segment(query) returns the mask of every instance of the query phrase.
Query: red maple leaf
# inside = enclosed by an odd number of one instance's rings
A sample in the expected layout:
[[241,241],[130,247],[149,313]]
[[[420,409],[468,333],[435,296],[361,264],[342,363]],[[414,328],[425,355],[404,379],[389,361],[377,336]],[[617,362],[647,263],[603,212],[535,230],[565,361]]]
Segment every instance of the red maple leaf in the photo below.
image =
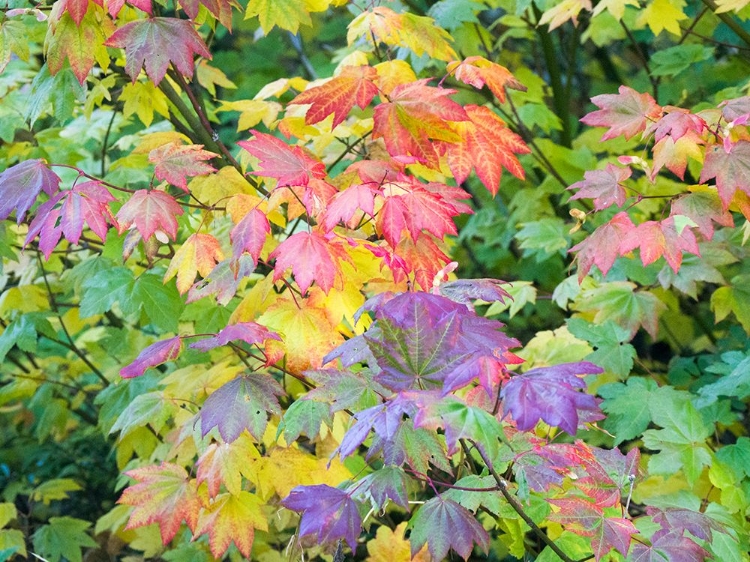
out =
[[159,341],[143,349],[136,359],[131,363],[121,369],[120,374],[123,378],[133,378],[143,375],[147,369],[177,358],[182,353],[182,339],[178,336],[164,340]]
[[365,184],[353,185],[338,193],[332,198],[325,211],[321,223],[326,231],[330,231],[340,222],[344,222],[348,228],[354,228],[361,217],[361,211],[373,217],[375,198],[377,191]]
[[473,167],[480,180],[494,196],[498,191],[503,167],[520,179],[524,179],[525,173],[515,154],[527,154],[531,151],[521,138],[510,130],[502,119],[488,108],[474,105],[466,105],[465,110],[469,120],[456,123],[454,127],[462,140],[455,143],[445,143],[448,156],[448,163],[452,173],[458,184],[464,183]]
[[[150,16],[153,15],[152,2],[151,0],[128,0],[127,3],[145,12]],[[125,4],[125,0],[108,0],[107,5],[108,11],[112,18],[117,18],[122,8]]]
[[254,138],[248,141],[241,141],[237,144],[259,159],[260,170],[251,173],[258,176],[278,178],[278,187],[289,186],[306,186],[312,178],[321,179],[326,175],[325,165],[307,154],[300,146],[290,146],[274,136],[252,130]]
[[138,190],[131,197],[120,209],[116,216],[119,226],[118,230],[121,233],[130,228],[135,227],[140,233],[144,240],[148,240],[157,231],[163,232],[168,235],[174,240],[176,238],[178,225],[175,216],[183,214],[183,210],[173,197],[162,191],[156,190]]
[[629,178],[633,171],[629,168],[622,168],[608,163],[605,170],[588,171],[584,173],[584,179],[571,185],[566,189],[580,189],[577,193],[571,197],[571,200],[586,198],[593,199],[595,211],[605,209],[614,204],[620,207],[625,203],[626,193],[621,183]]
[[330,115],[334,115],[332,128],[343,122],[355,104],[362,109],[368,106],[378,91],[375,81],[377,80],[377,71],[369,66],[345,66],[339,74],[322,85],[311,88],[303,92],[293,99],[289,104],[312,104],[306,114],[305,121],[309,124],[320,122]]
[[589,113],[580,120],[590,126],[610,127],[608,131],[603,135],[602,140],[607,140],[622,135],[628,139],[645,130],[653,122],[661,117],[662,109],[648,93],[641,94],[626,86],[620,86],[618,94],[605,94],[596,96],[591,100],[600,110]]
[[527,88],[519,82],[507,68],[492,62],[480,56],[471,56],[461,61],[455,61],[448,64],[446,70],[450,73],[455,71],[454,77],[463,83],[471,85],[478,89],[486,85],[498,99],[501,103],[505,102],[506,96],[505,89],[510,88],[526,92]]
[[274,274],[274,281],[281,279],[284,275],[287,269],[291,268],[296,282],[302,294],[306,292],[314,280],[326,294],[332,288],[336,279],[340,274],[339,259],[350,260],[344,249],[337,244],[321,235],[314,232],[297,232],[284,241],[269,255],[269,259],[275,259]]
[[689,130],[676,140],[668,135],[661,138],[653,147],[653,166],[650,176],[652,182],[660,170],[664,166],[683,180],[689,157],[700,162],[703,158],[703,151],[702,146],[705,142],[695,131]]
[[[36,216],[30,225],[24,245],[28,245],[36,236],[40,236],[40,249],[48,259],[63,234],[70,243],[78,244],[85,223],[103,241],[106,237],[109,224],[117,225],[108,206],[115,199],[100,181],[90,181],[75,185],[71,190],[59,192],[38,208]],[[62,201],[61,207],[56,205]]]
[[671,216],[680,215],[690,218],[697,226],[698,231],[708,240],[713,239],[714,229],[713,222],[728,227],[734,227],[734,222],[731,213],[722,208],[722,204],[717,194],[712,191],[699,191],[685,194],[674,200],[671,205]]
[[[66,10],[70,15],[70,16],[77,26],[79,27],[89,7],[89,0],[61,0],[60,5],[59,12],[61,16]],[[102,0],[91,0],[92,3],[102,6]]]
[[750,141],[741,140],[732,146],[730,152],[726,152],[721,145],[714,145],[707,148],[704,165],[698,182],[704,183],[711,179],[715,178],[716,186],[724,208],[728,207],[737,189],[741,189],[750,196]]
[[449,98],[456,90],[427,86],[428,79],[397,85],[391,92],[389,102],[379,104],[374,111],[373,139],[383,138],[389,153],[393,156],[412,156],[429,166],[435,168],[439,167],[439,157],[435,147],[431,141],[460,142],[461,138],[454,130],[452,123],[469,120],[465,110],[457,103]]
[[597,266],[605,276],[620,254],[620,246],[625,236],[635,228],[628,215],[621,211],[608,222],[598,228],[582,242],[571,248],[568,252],[578,252],[576,259],[578,263],[578,277],[580,281],[587,275],[593,265]]
[[415,241],[422,232],[428,232],[440,239],[447,234],[457,234],[457,230],[452,218],[460,214],[456,207],[439,195],[427,190],[417,182],[403,176],[402,181],[389,184],[388,189],[391,195],[385,198],[383,205],[378,214],[377,227],[392,247],[396,246],[401,239],[402,232],[405,228]]
[[233,250],[232,262],[236,265],[241,255],[246,252],[250,254],[254,264],[256,266],[267,236],[271,231],[270,224],[265,214],[256,208],[249,211],[235,226],[230,233],[230,239]]
[[144,66],[148,76],[157,86],[165,75],[170,62],[177,71],[188,77],[192,77],[194,72],[194,54],[208,59],[212,58],[210,52],[190,21],[167,17],[153,17],[131,22],[118,29],[104,44],[109,47],[124,48],[126,55],[126,71],[135,84],[141,70]]
[[59,188],[60,178],[48,168],[45,161],[38,159],[24,161],[8,168],[0,174],[0,220],[6,219],[15,208],[17,223],[20,224],[29,208],[33,205],[42,190],[52,197]]
[[214,159],[216,154],[203,150],[203,145],[183,145],[173,142],[151,150],[148,157],[150,162],[155,163],[155,176],[160,181],[165,181],[184,190],[185,192],[189,192],[187,185],[187,177],[193,177],[208,174],[217,170],[203,161]]
[[693,231],[688,227],[684,227],[681,233],[677,231],[674,220],[674,215],[662,221],[646,221],[628,232],[623,238],[620,244],[619,250],[622,255],[640,247],[641,259],[644,265],[649,265],[663,255],[667,262],[676,274],[679,270],[682,260],[683,250],[697,255],[701,255]]
[[390,260],[389,267],[392,267],[396,281],[402,280],[402,274],[413,274],[416,283],[425,291],[431,290],[434,278],[440,269],[451,260],[438,246],[430,235],[425,234],[419,237],[416,241],[409,237],[405,237],[399,242],[394,251],[394,255]]
[[126,529],[157,523],[159,527],[163,544],[168,544],[178,532],[182,522],[186,522],[191,531],[195,531],[202,502],[195,479],[191,480],[183,467],[165,462],[158,466],[148,466],[128,471],[124,473],[138,482],[127,488],[117,502],[121,504],[134,506]]

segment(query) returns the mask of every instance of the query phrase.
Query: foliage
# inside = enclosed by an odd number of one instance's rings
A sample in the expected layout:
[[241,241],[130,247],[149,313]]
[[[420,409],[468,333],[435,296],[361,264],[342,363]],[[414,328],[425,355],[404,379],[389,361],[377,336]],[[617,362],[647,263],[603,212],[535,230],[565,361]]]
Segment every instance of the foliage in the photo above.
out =
[[0,13],[0,361],[0,503],[0,560],[35,556],[50,560],[179,560],[315,558],[393,560],[486,556],[494,560],[747,560],[750,505],[749,373],[750,101],[746,79],[750,46],[747,1],[681,0],[456,0],[353,3],[338,1],[61,0],[39,4],[8,0]]

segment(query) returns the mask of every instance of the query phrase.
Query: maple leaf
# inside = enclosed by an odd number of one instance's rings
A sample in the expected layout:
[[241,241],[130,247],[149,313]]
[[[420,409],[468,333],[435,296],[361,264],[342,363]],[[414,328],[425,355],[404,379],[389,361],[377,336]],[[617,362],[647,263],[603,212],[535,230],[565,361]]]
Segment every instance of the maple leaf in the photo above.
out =
[[413,240],[417,240],[422,232],[429,232],[440,239],[447,234],[457,235],[457,230],[452,218],[460,214],[458,209],[444,198],[424,188],[416,181],[403,181],[390,185],[391,195],[385,198],[377,219],[377,226],[391,246],[395,247],[401,239],[403,230],[407,229]]
[[[742,97],[723,101],[718,105],[721,107],[722,115],[727,122],[732,122],[739,118],[750,114],[750,96],[744,96]],[[717,10],[718,13],[721,10]]]
[[[60,8],[61,13],[67,11],[76,25],[80,26],[81,23],[89,7],[89,0],[62,0]],[[94,3],[100,6],[102,5],[102,0],[90,0]]]
[[622,135],[628,139],[646,130],[649,124],[661,117],[662,109],[648,93],[641,94],[626,86],[620,86],[618,94],[605,94],[596,96],[591,100],[600,110],[589,113],[580,120],[590,126],[610,127],[602,137],[602,141]]
[[597,266],[604,276],[610,270],[616,258],[621,254],[620,250],[621,244],[627,234],[634,231],[635,227],[626,212],[619,212],[610,221],[599,227],[588,237],[583,241],[570,249],[569,252],[578,252],[576,259],[578,263],[578,275],[579,283],[587,275],[593,265]]
[[97,10],[89,9],[79,24],[76,23],[70,13],[62,13],[63,4],[56,2],[51,12],[44,45],[44,50],[48,69],[53,76],[63,69],[66,61],[81,85],[84,83],[89,72],[97,61],[104,70],[108,67],[110,60],[104,44],[106,38],[114,28],[114,24]]
[[196,20],[198,15],[200,6],[204,7],[217,19],[226,27],[231,31],[232,29],[232,8],[240,5],[234,0],[179,0],[180,5],[191,20]]
[[449,98],[456,90],[432,87],[427,85],[430,80],[424,79],[413,83],[398,85],[391,91],[388,102],[379,104],[374,111],[373,139],[383,137],[388,152],[393,156],[413,156],[430,167],[437,168],[439,164],[439,156],[431,140],[450,142],[458,142],[462,139],[453,129],[452,123],[470,119],[464,109]]
[[281,503],[286,508],[301,513],[299,536],[316,535],[318,543],[331,542],[340,538],[344,539],[349,545],[352,551],[356,550],[358,536],[361,530],[362,521],[356,502],[352,500],[351,495],[341,490],[325,485],[315,485],[313,486],[297,486],[291,492]]
[[728,207],[737,189],[741,190],[750,196],[750,141],[740,140],[732,146],[728,153],[721,145],[713,145],[707,148],[704,165],[698,182],[703,183],[715,178],[716,187],[724,209]]
[[467,305],[471,304],[473,300],[479,300],[487,302],[499,302],[504,303],[508,300],[512,300],[512,295],[501,285],[510,285],[506,282],[495,279],[461,279],[445,283],[442,283],[439,287],[440,294],[450,299],[455,302]]
[[649,507],[646,512],[652,517],[654,522],[661,526],[660,534],[673,533],[681,533],[686,530],[699,539],[710,542],[714,539],[712,531],[726,532],[719,522],[704,514],[690,509],[674,508],[660,509]]
[[689,158],[702,163],[704,156],[702,147],[703,141],[694,131],[689,131],[675,141],[672,136],[666,136],[656,143],[652,149],[654,154],[653,165],[650,177],[653,180],[662,167],[666,166],[667,168],[681,179],[683,179]]
[[326,231],[329,232],[340,222],[344,222],[346,226],[353,229],[359,221],[361,216],[361,211],[371,216],[374,216],[375,197],[378,192],[366,184],[356,184],[349,187],[335,195],[328,204],[324,213],[321,223]]
[[179,356],[182,351],[182,341],[180,337],[176,336],[150,345],[141,351],[137,358],[131,363],[121,369],[120,374],[123,378],[133,378],[143,375],[147,369],[175,359]]
[[440,387],[444,394],[465,386],[478,377],[482,371],[482,358],[500,362],[511,347],[517,346],[518,342],[499,331],[501,323],[476,316],[463,305],[454,302],[442,296],[419,292],[411,292],[396,296],[376,308],[376,320],[365,335],[365,340],[382,372],[375,377],[376,382],[396,391],[427,385],[431,387]]
[[329,115],[334,114],[332,129],[344,121],[355,104],[361,109],[367,107],[378,92],[375,82],[377,78],[377,71],[369,66],[345,66],[338,75],[321,85],[306,90],[293,99],[289,104],[312,104],[305,115],[305,122],[309,124],[315,124],[325,119]]
[[352,490],[358,499],[365,500],[371,499],[380,508],[384,508],[388,501],[392,501],[408,510],[408,500],[407,487],[408,479],[407,475],[401,468],[394,466],[384,466],[384,467],[363,478],[351,486]]
[[410,522],[411,530],[410,538],[412,558],[421,551],[422,547],[426,544],[434,560],[444,560],[451,548],[467,561],[471,554],[475,543],[486,554],[489,549],[490,538],[488,534],[471,512],[454,501],[438,495],[425,503]]
[[165,181],[180,188],[185,192],[189,192],[186,178],[205,175],[217,170],[203,161],[217,157],[214,153],[202,150],[203,145],[190,145],[184,146],[173,142],[154,149],[149,154],[149,161],[155,164],[155,176],[160,181]]
[[579,362],[532,369],[521,375],[514,376],[503,386],[500,396],[503,401],[503,410],[512,415],[517,427],[522,431],[528,431],[534,428],[540,419],[552,426],[559,427],[574,436],[579,424],[579,416],[586,414],[589,420],[592,414],[601,419],[599,407],[595,397],[578,391],[587,386],[579,376],[583,374],[599,374],[604,371],[593,363]]
[[196,481],[199,486],[204,480],[207,484],[209,497],[217,497],[222,483],[229,493],[236,496],[242,492],[242,475],[249,477],[248,460],[261,457],[248,435],[243,433],[234,441],[230,443],[211,443],[199,458],[196,464],[197,469]]
[[404,536],[408,523],[404,521],[397,526],[393,532],[388,526],[382,526],[378,527],[375,537],[367,541],[367,551],[369,555],[365,562],[431,562],[432,559],[429,554],[426,545],[414,556],[411,555],[410,542]]
[[605,169],[584,172],[584,180],[572,184],[566,189],[580,189],[577,193],[569,199],[574,200],[584,198],[594,199],[594,210],[602,210],[615,204],[619,207],[625,204],[626,194],[622,183],[633,174],[630,168],[622,168],[608,163]]
[[208,277],[216,264],[223,259],[223,254],[218,241],[215,237],[209,234],[194,233],[187,239],[175,254],[171,261],[163,279],[165,283],[177,275],[177,287],[181,295],[189,290],[193,283],[197,272],[203,277]]
[[662,221],[647,221],[640,224],[624,236],[620,244],[619,250],[623,255],[637,248],[640,248],[640,255],[644,266],[654,262],[663,255],[668,263],[675,273],[679,270],[682,260],[683,250],[697,255],[701,254],[694,234],[690,228],[685,226],[680,234],[676,229],[674,215]]
[[52,197],[59,188],[60,178],[53,172],[49,168],[43,160],[39,159],[25,161],[5,169],[0,175],[0,220],[5,219],[15,210],[16,214],[17,224],[21,223],[26,213],[36,200],[41,190]]
[[164,77],[170,62],[183,76],[192,77],[194,73],[193,55],[198,55],[208,59],[212,58],[210,52],[190,21],[167,17],[153,17],[130,22],[116,30],[104,44],[108,47],[125,48],[126,58],[125,70],[135,84],[143,67],[149,77],[157,86]]
[[725,209],[717,195],[711,191],[696,191],[685,194],[672,201],[670,216],[680,215],[685,216],[694,222],[699,232],[708,240],[713,239],[714,229],[713,222],[726,227],[734,227],[733,216]]
[[248,141],[240,141],[236,143],[259,160],[260,169],[252,173],[260,176],[278,178],[277,186],[306,186],[312,178],[320,179],[326,176],[325,164],[311,157],[298,146],[290,146],[279,139],[271,135],[252,130],[254,138]]
[[394,252],[393,259],[389,264],[397,281],[404,278],[400,273],[412,274],[417,284],[424,290],[431,289],[434,278],[443,266],[450,261],[449,257],[443,252],[429,235],[423,234],[416,241],[409,237],[403,237],[396,247]]
[[664,113],[661,118],[649,125],[645,134],[654,133],[654,139],[657,143],[667,136],[671,137],[673,141],[677,141],[685,135],[691,132],[699,136],[706,130],[707,126],[706,121],[701,117],[681,108],[672,106],[663,106]]
[[268,339],[282,340],[280,336],[261,325],[254,322],[241,322],[228,326],[212,337],[190,344],[190,348],[199,350],[204,352],[217,347],[225,345],[232,341],[240,340],[245,342],[250,345],[256,345],[261,344]]
[[351,261],[342,247],[337,244],[314,232],[298,232],[289,237],[276,248],[269,256],[269,260],[275,259],[274,274],[274,281],[281,279],[284,275],[287,269],[291,268],[296,282],[302,294],[306,293],[314,280],[326,294],[332,288],[337,277],[341,275],[339,260]]
[[269,376],[254,373],[237,377],[219,388],[207,398],[200,411],[201,431],[204,437],[216,426],[224,442],[230,443],[238,439],[245,429],[257,440],[261,442],[268,420],[268,413],[280,414],[281,410],[277,397],[286,394],[277,382]]
[[154,523],[158,524],[163,544],[168,544],[178,532],[182,522],[186,522],[191,531],[195,531],[202,504],[202,499],[195,480],[191,480],[182,466],[164,462],[158,466],[148,466],[128,471],[124,473],[138,482],[126,488],[118,501],[119,504],[134,506],[126,530]]
[[[151,16],[153,15],[152,0],[127,0],[128,5],[135,7]],[[108,11],[113,18],[117,18],[122,8],[125,4],[126,0],[108,0],[107,5]]]
[[[330,412],[334,412],[349,409],[359,411],[375,405],[380,402],[380,396],[385,396],[390,393],[387,389],[375,381],[373,373],[368,370],[355,373],[347,371],[334,369],[306,370],[305,376],[316,383],[316,387],[312,389],[305,395],[305,399],[326,402],[330,404]],[[333,354],[329,354],[324,360],[325,363]],[[341,350],[340,346],[337,350]]]
[[130,228],[137,228],[145,242],[149,240],[154,233],[158,231],[164,233],[173,239],[176,239],[178,225],[175,216],[182,215],[184,211],[174,198],[162,191],[156,190],[139,190],[132,194],[130,198],[120,209],[115,217],[119,226],[118,231],[121,233]]
[[310,16],[310,12],[323,11],[328,9],[329,1],[316,2],[292,0],[249,0],[245,14],[245,20],[258,16],[261,28],[266,34],[276,26],[294,34],[298,32],[300,24],[308,26],[313,25]]
[[520,179],[524,179],[525,173],[515,154],[530,154],[530,150],[519,135],[512,132],[501,118],[488,108],[468,104],[464,108],[469,120],[455,123],[454,128],[461,138],[461,142],[445,143],[448,156],[448,164],[457,183],[462,184],[474,167],[480,180],[492,194],[496,195],[499,188],[503,167]]
[[[36,216],[30,225],[24,244],[26,247],[38,234],[40,238],[39,248],[48,260],[62,235],[71,243],[77,244],[80,239],[85,221],[94,233],[103,241],[106,237],[109,223],[116,223],[107,204],[116,200],[99,181],[91,181],[74,185],[72,189],[59,192],[38,208]],[[56,206],[62,201],[61,207]]]
[[257,496],[246,491],[240,491],[237,495],[231,494],[220,494],[206,507],[201,510],[195,530],[196,539],[199,535],[208,534],[211,553],[216,558],[220,560],[233,542],[244,558],[249,558],[254,540],[255,528],[266,532],[268,528],[266,519],[261,509],[264,504]]
[[710,554],[691,539],[682,535],[681,533],[675,532],[657,536],[659,537],[653,540],[651,546],[638,542],[634,543],[629,558],[633,562],[660,562],[664,560],[678,560],[681,562],[701,562],[710,557]]
[[254,266],[256,266],[267,237],[271,230],[270,224],[265,213],[255,208],[247,212],[239,222],[235,225],[230,233],[230,239],[233,251],[232,260],[233,267],[235,268],[241,256],[245,253],[249,253]]
[[504,104],[506,97],[506,88],[524,91],[528,90],[522,83],[518,81],[508,69],[480,56],[470,56],[461,61],[454,61],[448,64],[445,70],[449,73],[454,73],[455,79],[479,89],[486,85],[500,102]]

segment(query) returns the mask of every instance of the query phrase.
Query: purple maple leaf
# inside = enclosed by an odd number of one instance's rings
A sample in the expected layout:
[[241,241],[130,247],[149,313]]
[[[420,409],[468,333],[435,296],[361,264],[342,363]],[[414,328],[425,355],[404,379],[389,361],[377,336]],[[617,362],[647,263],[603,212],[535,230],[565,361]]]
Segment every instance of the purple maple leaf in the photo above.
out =
[[180,354],[182,350],[182,342],[181,337],[177,336],[169,339],[157,342],[144,349],[132,363],[121,369],[120,374],[123,378],[133,378],[143,375],[147,369],[177,358]]
[[350,489],[357,499],[364,498],[371,498],[380,509],[384,508],[387,501],[390,500],[406,509],[409,509],[407,489],[407,483],[408,479],[406,474],[401,468],[394,466],[385,466],[360,480],[352,485]]
[[489,537],[487,533],[471,512],[456,502],[452,500],[437,496],[427,501],[419,510],[411,522],[412,528],[410,537],[412,558],[416,555],[426,543],[434,560],[443,560],[451,548],[466,560],[471,555],[475,542],[486,554],[489,548]]
[[523,431],[531,430],[540,419],[552,426],[557,426],[572,435],[576,433],[580,417],[587,413],[587,420],[603,418],[596,400],[593,396],[577,391],[586,387],[585,382],[577,375],[584,374],[599,374],[603,372],[601,368],[589,362],[577,362],[533,369],[521,375],[514,376],[506,383],[501,392],[504,410],[511,413],[518,428]]
[[210,395],[206,400],[200,412],[201,429],[203,437],[216,426],[225,443],[230,443],[237,439],[246,428],[259,442],[262,438],[268,421],[268,412],[280,415],[281,411],[277,396],[284,395],[284,391],[274,379],[267,375],[253,374],[240,376],[225,384]]
[[43,191],[52,197],[58,189],[60,181],[59,177],[47,167],[43,160],[37,159],[22,162],[6,169],[0,175],[0,220],[7,218],[15,208],[17,223],[21,223],[26,213],[36,200],[40,192]]
[[473,300],[480,300],[488,302],[493,302],[498,301],[502,303],[512,299],[511,295],[502,287],[508,283],[503,281],[494,279],[461,279],[442,284],[439,288],[440,294],[458,303],[469,306]]
[[653,540],[652,545],[648,546],[639,542],[634,543],[630,555],[629,560],[633,562],[661,562],[668,561],[691,562],[702,562],[711,555],[708,552],[693,541],[679,533],[672,532],[658,537],[657,539]]
[[635,526],[630,520],[622,518],[602,518],[600,527],[596,530],[596,534],[592,538],[592,549],[597,562],[613,548],[622,554],[627,556],[631,541],[631,536],[638,532]]
[[696,537],[710,542],[713,539],[712,534],[712,529],[720,532],[724,531],[719,523],[703,513],[687,509],[673,508],[663,510],[649,507],[646,512],[652,516],[654,522],[660,525],[662,529],[655,536],[664,535],[670,533],[677,533],[681,534],[686,530]]
[[264,326],[253,322],[241,322],[226,327],[212,337],[190,344],[190,348],[205,351],[228,344],[230,341],[241,340],[251,345],[256,344],[261,344],[268,339],[275,339],[281,341],[281,337]]
[[319,543],[331,542],[342,537],[349,545],[352,551],[356,550],[358,536],[361,530],[362,520],[355,502],[349,493],[326,485],[316,485],[312,486],[296,486],[281,503],[286,508],[301,513],[299,533],[300,537],[316,534]]

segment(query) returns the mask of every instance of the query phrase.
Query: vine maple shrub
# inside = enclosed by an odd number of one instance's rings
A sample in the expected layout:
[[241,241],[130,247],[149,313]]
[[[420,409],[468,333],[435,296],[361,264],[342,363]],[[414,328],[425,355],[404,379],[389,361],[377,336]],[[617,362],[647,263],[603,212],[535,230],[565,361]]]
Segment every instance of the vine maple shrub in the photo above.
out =
[[[557,116],[551,113],[534,72],[502,66],[482,24],[502,9],[502,27],[556,29],[585,14],[586,25],[628,26],[638,2],[551,2],[539,7],[443,0],[427,15],[377,3],[340,9],[343,2],[248,2],[242,25],[232,19],[240,3],[221,0],[138,1],[59,0],[50,7],[14,5],[0,16],[0,87],[14,91],[8,102],[28,104],[20,121],[0,126],[5,167],[0,176],[0,252],[3,257],[0,352],[4,362],[0,398],[9,422],[3,438],[20,444],[27,434],[73,453],[99,442],[120,474],[102,485],[111,495],[90,513],[65,506],[96,469],[78,467],[48,474],[18,446],[3,471],[29,470],[29,477],[14,476],[0,504],[0,561],[17,555],[81,561],[83,549],[116,557],[276,560],[285,549],[295,555],[403,560],[492,555],[499,559],[676,561],[747,560],[748,442],[742,420],[750,370],[746,333],[707,329],[658,373],[647,350],[636,366],[636,353],[689,306],[667,288],[698,299],[698,283],[722,285],[709,298],[717,323],[732,314],[749,333],[743,254],[750,216],[750,97],[735,96],[692,110],[657,103],[659,72],[645,64],[655,96],[621,84],[618,93],[596,94],[582,124],[607,129],[594,144],[610,152],[597,169],[585,171],[573,153],[532,132],[547,123],[572,147],[559,70],[548,64]],[[483,267],[466,238],[508,185],[514,193],[513,213],[525,213],[507,253],[541,262],[573,254],[576,273],[561,271],[550,301],[576,314],[522,342],[494,316],[513,317],[538,296],[531,280],[455,279],[451,256],[464,250]],[[300,28],[330,15],[348,19],[345,43],[323,79],[283,78],[263,84],[251,99],[222,100],[219,93],[237,88],[213,47],[238,26],[256,26],[255,39],[285,30],[298,58],[312,67],[300,41]],[[639,18],[641,29],[680,35],[682,1],[652,0]],[[744,38],[725,13],[745,6],[707,2],[697,21],[708,12]],[[573,204],[570,221],[548,201],[552,192]],[[223,118],[236,119],[240,140],[230,143]],[[717,268],[739,263],[730,283]],[[680,50],[668,64],[702,54]],[[451,22],[459,44],[435,19]]]

